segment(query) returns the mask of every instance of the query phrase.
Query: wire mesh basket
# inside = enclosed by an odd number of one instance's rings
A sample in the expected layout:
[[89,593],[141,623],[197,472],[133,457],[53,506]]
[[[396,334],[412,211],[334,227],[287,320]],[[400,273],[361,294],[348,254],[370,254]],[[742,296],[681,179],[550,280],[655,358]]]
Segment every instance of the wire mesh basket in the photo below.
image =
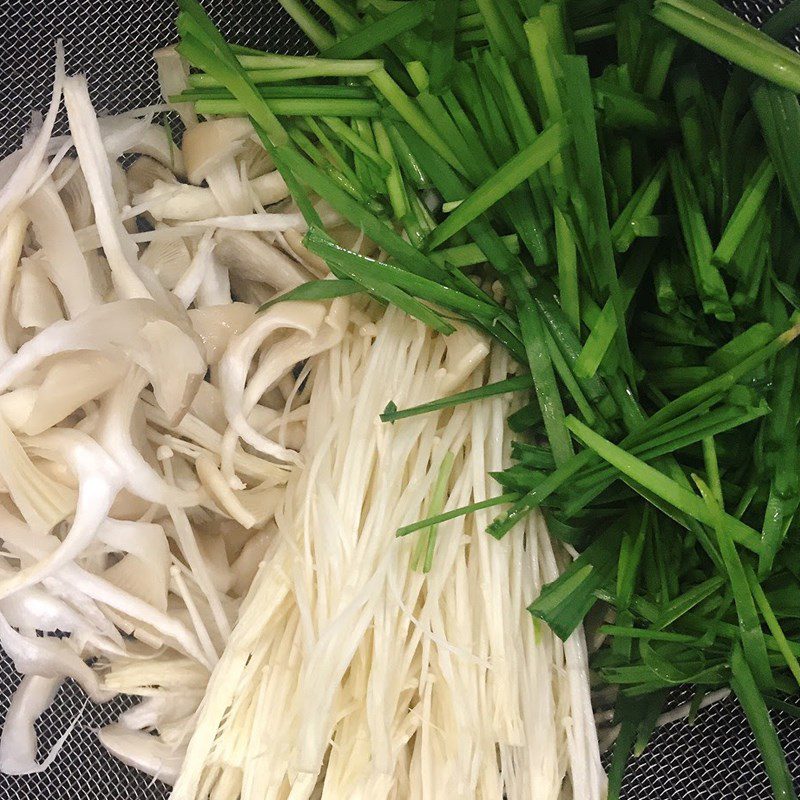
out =
[[[55,38],[63,38],[68,72],[86,72],[95,106],[111,114],[155,102],[159,98],[155,66],[149,54],[176,39],[173,0],[35,0],[23,4],[0,3],[0,73],[6,88],[0,108],[0,156],[18,147],[34,111],[47,106],[53,74]],[[696,725],[675,722],[658,729],[647,751],[630,763],[622,796],[628,800],[768,800],[773,796],[745,717],[733,702],[727,701],[700,712]],[[160,800],[169,796],[169,787],[123,765],[105,753],[94,732],[114,720],[136,700],[121,696],[102,706],[92,706],[74,683],[68,681],[37,725],[41,750],[46,753],[77,715],[78,722],[52,766],[44,773],[28,776],[0,776],[0,800]],[[227,38],[249,46],[293,54],[309,53],[310,44],[275,0],[206,0],[205,5]],[[775,717],[795,781],[800,783],[800,720],[781,713]],[[772,0],[731,0],[730,7],[751,23],[759,25],[783,4]],[[0,722],[19,679],[9,659],[0,651]],[[795,33],[790,44],[800,49],[800,37]],[[63,133],[65,119],[59,121]]]

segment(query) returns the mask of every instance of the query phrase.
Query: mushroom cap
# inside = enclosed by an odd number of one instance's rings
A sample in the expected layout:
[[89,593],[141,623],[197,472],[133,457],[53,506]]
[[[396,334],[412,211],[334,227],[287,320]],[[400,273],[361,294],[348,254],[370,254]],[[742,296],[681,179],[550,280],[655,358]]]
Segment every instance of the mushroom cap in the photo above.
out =
[[254,132],[249,120],[242,118],[221,118],[200,123],[185,132],[182,147],[187,178],[191,184],[198,185],[225,159],[236,154],[244,146],[245,140]]

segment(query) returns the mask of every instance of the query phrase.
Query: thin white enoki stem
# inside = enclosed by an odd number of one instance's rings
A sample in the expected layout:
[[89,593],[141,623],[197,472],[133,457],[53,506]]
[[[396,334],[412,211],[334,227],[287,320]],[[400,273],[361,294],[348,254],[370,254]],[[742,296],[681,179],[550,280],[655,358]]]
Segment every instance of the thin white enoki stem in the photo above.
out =
[[[485,610],[484,637],[486,650],[496,667],[495,674],[486,675],[487,702],[499,737],[510,744],[521,735],[518,709],[520,705],[518,671],[524,667],[519,661],[513,628],[505,621],[519,618],[519,610],[527,604],[522,595],[522,575],[515,576],[515,571],[509,568],[509,559],[524,559],[524,552],[514,553],[515,539],[520,539],[519,532],[501,542],[496,542],[485,536],[486,514],[473,520],[474,551],[471,555],[471,568],[475,571]],[[473,452],[470,461],[473,472],[472,480],[475,487],[474,501],[483,500],[495,491],[488,473],[502,469],[506,464],[504,420],[508,412],[508,398],[500,397],[478,406],[473,412],[472,421]],[[497,352],[491,361],[490,382],[506,376],[508,360]]]
[[[230,622],[223,607],[219,594],[212,580],[208,566],[200,550],[191,525],[184,509],[168,504],[167,510],[174,527],[177,541],[183,555],[208,603],[214,622],[224,642],[228,640],[231,630]],[[166,480],[171,485],[176,485],[175,478],[170,457],[162,461]]]
[[[157,426],[171,432],[170,438],[179,435],[197,444],[202,450],[213,454],[218,457],[222,448],[223,436],[191,413],[187,413],[177,425],[171,425],[162,410],[156,406],[154,396],[146,390],[143,394],[143,407],[147,420]],[[284,465],[276,464],[265,459],[245,452],[240,447],[233,453],[233,465],[238,473],[263,480],[274,480],[277,485],[284,484],[290,471]]]
[[277,796],[285,780],[286,776],[282,765],[288,760],[294,726],[294,709],[293,698],[296,688],[302,651],[299,646],[298,629],[299,619],[295,609],[290,609],[282,635],[274,638],[268,666],[261,667],[263,678],[256,682],[256,699],[253,705],[253,724],[246,730],[249,735],[245,735],[246,748],[242,750],[243,762],[242,796],[256,798]]
[[[311,365],[307,360],[294,382],[293,386],[286,398],[283,412],[279,419],[279,428],[278,441],[281,446],[286,447],[286,435],[287,429],[292,413],[294,402],[311,372]],[[268,433],[272,426],[263,432]]]
[[[381,429],[383,436],[374,442],[379,446],[376,454],[364,459],[365,448],[354,450],[352,443],[348,441],[345,452],[352,457],[337,464],[337,475],[349,475],[352,479],[344,489],[352,489],[348,494],[340,495],[340,506],[355,502],[358,509],[360,499],[367,485],[363,470],[360,476],[355,472],[361,483],[352,482],[353,466],[366,463],[369,471],[381,477],[377,485],[377,496],[391,498],[390,488],[394,479],[390,470],[391,465],[382,464],[381,452],[391,455],[397,464],[408,464],[407,470],[410,475],[425,475],[428,483],[416,497],[416,504],[408,503],[412,495],[407,495],[399,505],[407,506],[420,514],[424,508],[424,503],[436,473],[435,467],[429,467],[433,447],[438,446],[445,450],[445,443],[436,439],[452,438],[452,434],[441,431],[437,432],[435,422],[432,426],[430,420],[416,420],[391,433],[396,434],[390,437],[385,428]],[[409,387],[406,398],[400,398],[405,403],[417,402],[424,398],[423,383],[430,390],[434,374],[428,374],[422,365],[431,357],[427,340],[418,338],[415,330],[414,335],[403,343],[401,349],[406,351],[406,357],[400,359],[398,363],[408,364],[411,374],[399,374],[398,381],[400,392]],[[423,720],[427,733],[422,737],[433,746],[441,746],[441,737],[437,731],[445,727],[459,732],[468,728],[468,715],[462,715],[462,722],[447,721],[449,714],[438,699],[440,692],[431,692]],[[437,590],[430,587],[431,582],[436,583],[436,576],[449,574],[454,552],[446,546],[455,544],[457,553],[459,545],[458,534],[443,529],[440,533],[442,543],[436,555],[437,565],[441,569],[428,576],[429,591],[433,591],[435,596],[442,592],[442,584]],[[377,350],[372,370],[382,379],[376,382],[385,390],[386,378],[375,365],[398,362],[398,356],[382,352],[381,336],[375,344]],[[367,418],[379,411],[386,398],[381,396],[373,408],[369,409],[364,405],[364,395],[360,394],[361,399],[355,406],[354,415],[364,414]],[[435,797],[437,786],[444,791],[444,784],[437,783],[443,775],[434,776],[427,769],[420,772]],[[373,668],[370,678],[370,686],[385,673],[375,661],[377,642],[373,646]],[[445,671],[441,678],[440,686],[446,686],[447,676],[457,675],[449,656],[444,659]],[[436,614],[434,608],[435,602],[431,601],[427,614],[439,630],[443,631],[440,615]],[[464,754],[459,758],[459,748],[455,748],[456,762],[464,765],[464,759],[474,746],[468,742],[460,751]],[[426,647],[422,657],[423,663],[428,664],[435,654],[442,655],[436,648]],[[386,688],[376,694],[376,707],[385,708]],[[370,511],[377,516],[383,516],[389,502],[380,504]],[[431,666],[427,666],[419,679],[420,687],[432,685],[424,675],[430,671]],[[401,556],[407,571],[410,543],[404,543],[404,551]],[[381,746],[372,733],[374,752],[381,752]],[[473,775],[467,774],[465,779],[469,785],[475,785]],[[393,641],[390,627],[387,631],[386,642]],[[419,592],[419,582],[414,586],[412,580],[412,591]],[[446,716],[437,723],[435,719],[443,712]],[[362,524],[361,537],[366,535],[367,531]],[[346,742],[342,731],[342,738],[337,737],[336,741]],[[466,704],[468,694],[460,699]],[[356,545],[354,553],[358,553],[361,548]],[[388,528],[391,523],[385,519],[384,523]],[[371,516],[369,511],[366,518],[367,523]],[[440,666],[434,666],[435,672],[439,671]],[[359,426],[351,424],[351,429]],[[373,627],[373,639],[376,632]],[[448,559],[447,550],[451,553]],[[462,738],[456,735],[453,739]],[[492,761],[494,751],[492,746]]]
[[[459,674],[458,664],[450,663],[450,658],[445,658],[442,665],[446,670],[441,679],[440,686],[445,685],[453,679]],[[440,714],[442,707],[440,703],[432,703],[430,707],[430,712],[427,718],[428,732],[428,738],[437,736],[436,730],[439,726],[433,721],[434,717],[430,716],[436,714],[438,708]],[[440,562],[441,572],[436,573],[428,578],[429,593],[432,591],[430,587],[431,580],[436,581],[436,576],[446,575],[451,573],[452,569],[445,554],[441,551],[437,553],[437,559],[446,559]],[[463,717],[462,722],[453,724],[453,721],[448,722],[443,720],[441,725],[445,725],[452,730],[461,730],[468,728],[467,717]],[[464,751],[465,755],[460,758],[465,758],[467,753],[472,752],[473,745],[467,741],[468,737],[459,736],[451,737],[451,741],[465,740]],[[458,542],[458,535],[445,531],[443,526],[441,533],[444,542]],[[429,614],[430,617],[440,629],[444,621],[440,616],[431,610]],[[427,662],[432,656],[432,648],[426,647],[427,656],[423,656],[423,661]],[[485,470],[481,470],[479,474],[481,480],[486,481]],[[468,775],[466,780],[472,784],[475,779],[474,775]],[[415,474],[418,470],[413,467],[409,469],[410,474]],[[433,648],[433,652],[437,652],[440,658],[444,653]],[[431,786],[431,791],[435,793],[436,789],[435,786]],[[429,774],[426,770],[422,775]],[[473,409],[473,414],[479,413]],[[425,679],[421,685],[425,685]],[[433,699],[438,695],[434,694]],[[460,504],[456,501],[456,505]],[[459,760],[457,756],[456,760]]]
[[210,664],[217,664],[219,656],[214,647],[206,627],[182,574],[180,567],[174,564],[170,569],[170,575],[180,596],[184,602],[198,639]]
[[[600,749],[593,717],[589,684],[588,655],[582,627],[577,629],[564,644],[565,671],[562,679],[566,685],[566,695],[569,699],[570,717],[566,730],[572,782],[577,796],[591,800],[601,800],[605,793],[606,777],[600,762]],[[537,518],[540,548],[542,555],[543,578],[548,581],[555,579],[558,573],[555,557],[543,520]]]
[[[357,492],[355,487],[351,492],[346,492],[342,495],[341,488],[348,489],[339,481],[334,481],[340,488],[340,496],[337,503],[338,508],[346,509],[350,508],[353,512],[348,512],[349,522],[345,525],[348,530],[357,530],[359,524],[358,519],[362,514],[363,503],[362,499],[367,484],[365,479],[374,471],[372,467],[374,456],[365,456],[363,447],[358,450],[354,451],[352,459],[348,458],[336,465],[337,472],[334,474],[354,476],[350,465],[360,462],[360,476],[355,477],[362,479],[361,487]],[[367,430],[372,430],[376,425],[371,420],[375,418],[382,399],[378,398],[379,402],[368,412]],[[398,443],[395,439],[392,449],[395,456],[396,463],[402,465],[404,460],[404,449],[396,447]],[[357,559],[360,551],[363,558],[366,554],[363,547],[359,548],[355,540],[350,539],[351,543],[348,549]],[[374,473],[380,480],[380,484],[394,483],[393,477],[381,477],[381,472],[379,468],[375,468]],[[346,428],[342,428],[344,439],[343,445],[346,451],[353,448],[347,442]],[[377,385],[385,384],[385,377],[381,375]],[[383,505],[377,507],[377,514],[382,515]],[[357,415],[361,413],[357,404],[353,414]],[[362,465],[365,461],[367,465],[366,476]],[[372,446],[368,444],[370,439],[366,438],[367,450]],[[351,426],[356,427],[359,422],[352,422]],[[384,519],[384,523],[388,528],[390,523]],[[424,500],[425,492],[420,494]],[[364,530],[362,529],[362,540],[364,537]],[[376,496],[382,496],[379,491]],[[369,518],[365,524],[369,524]],[[391,359],[393,364],[395,359]]]
[[[44,184],[53,174],[56,169],[70,151],[73,145],[71,138],[61,145],[49,162],[38,179],[28,191],[26,194],[26,199],[32,197]],[[66,184],[77,172],[79,168],[79,163],[76,159],[67,169],[56,184],[57,191],[60,191]]]
[[582,627],[578,628],[564,644],[566,658],[569,689],[573,705],[573,730],[576,736],[576,747],[581,751],[578,758],[583,760],[582,768],[585,769],[585,780],[588,791],[584,796],[588,798],[601,798],[605,794],[606,777],[600,761],[597,735],[592,712],[589,684],[588,655]]
[[[672,723],[687,718],[692,710],[690,701],[660,715],[656,723],[658,727]],[[702,709],[726,699],[730,696],[731,692],[730,688],[724,688],[709,693],[705,695],[697,706],[697,709]]]
[[218,771],[212,760],[217,743],[222,740],[226,718],[238,694],[248,691],[253,678],[247,667],[253,662],[251,656],[264,640],[270,622],[276,618],[289,593],[288,567],[282,543],[279,539],[257,574],[240,610],[239,620],[211,677],[198,713],[196,729],[189,744],[182,771],[171,796],[172,800],[194,800],[198,797],[207,797]]

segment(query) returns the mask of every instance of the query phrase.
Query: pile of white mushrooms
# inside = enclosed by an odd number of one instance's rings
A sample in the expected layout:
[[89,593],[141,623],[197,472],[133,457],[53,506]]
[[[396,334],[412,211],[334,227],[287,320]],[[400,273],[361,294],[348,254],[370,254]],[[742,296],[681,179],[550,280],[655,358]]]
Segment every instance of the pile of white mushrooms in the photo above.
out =
[[[208,678],[223,649],[271,534],[271,520],[303,439],[308,390],[294,367],[341,336],[341,325],[329,323],[324,307],[286,303],[257,316],[258,305],[280,293],[328,270],[302,247],[303,220],[246,120],[198,120],[190,110],[179,109],[186,130],[180,149],[157,116],[166,106],[111,117],[95,114],[84,77],[66,77],[59,51],[52,101],[45,117],[35,121],[20,150],[0,162],[0,643],[24,678],[13,699],[0,740],[0,771],[20,774],[43,769],[56,753],[38,765],[33,724],[68,677],[77,681],[95,702],[126,692],[147,698],[99,735],[107,748],[128,763],[168,781],[174,779]],[[157,56],[167,92],[184,72],[172,50]],[[358,235],[320,204],[319,210],[343,244],[355,245]],[[70,136],[52,134],[62,102],[66,107]]]

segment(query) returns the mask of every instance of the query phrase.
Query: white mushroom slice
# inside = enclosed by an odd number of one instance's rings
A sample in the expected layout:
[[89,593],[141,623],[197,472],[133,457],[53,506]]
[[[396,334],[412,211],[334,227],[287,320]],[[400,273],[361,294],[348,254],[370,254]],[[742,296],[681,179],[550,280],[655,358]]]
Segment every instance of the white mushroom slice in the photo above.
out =
[[240,171],[232,154],[224,159],[206,174],[205,178],[210,191],[223,211],[223,215],[248,215],[254,210],[255,206],[250,188],[246,183],[245,177]]
[[131,205],[131,197],[128,185],[125,171],[119,163],[115,160],[109,160],[109,166],[111,173],[111,179],[113,191],[119,208],[124,209]]
[[232,590],[237,595],[244,595],[251,585],[261,562],[266,552],[269,542],[277,532],[277,526],[273,523],[268,523],[264,529],[256,531],[245,544],[237,558],[232,565],[232,569],[236,577]]
[[167,588],[168,580],[162,577],[159,570],[154,569],[150,559],[143,560],[136,556],[128,554],[100,574],[109,582],[161,611],[166,611],[167,605]]
[[19,431],[29,418],[37,400],[39,389],[29,386],[0,394],[0,415],[14,432]]
[[100,128],[90,101],[86,79],[79,76],[66,79],[64,86],[64,93],[70,126],[95,210],[98,234],[105,254],[109,262],[116,290],[122,298],[152,297],[142,278],[147,279],[146,272],[138,267],[138,250],[121,221],[113,188],[111,164],[103,149]]
[[[251,210],[248,203],[242,203],[242,185],[237,174],[231,176],[234,199],[223,197],[221,202],[215,192],[225,188],[225,184],[221,187],[218,182],[213,184],[213,189],[185,184],[179,184],[156,174],[154,169],[142,170],[143,175],[135,174],[135,184],[138,190],[133,197],[133,204],[147,206],[149,213],[157,220],[196,221],[223,216],[228,212],[245,213]],[[250,181],[249,190],[260,205],[271,205],[285,198],[289,194],[280,173],[274,172]],[[145,186],[145,179],[153,177],[149,185]],[[133,186],[129,176],[129,185]]]
[[204,667],[173,651],[167,651],[157,654],[147,653],[144,659],[133,654],[110,663],[104,676],[103,686],[115,692],[142,696],[152,694],[152,687],[157,686],[164,690],[203,690],[208,678],[208,672]]
[[[295,452],[264,436],[254,429],[248,417],[260,397],[283,376],[292,365],[334,346],[344,334],[349,306],[347,298],[338,298],[331,303],[329,310],[319,304],[302,302],[288,302],[277,305],[258,317],[247,330],[232,340],[219,366],[219,378],[226,416],[230,426],[224,437],[223,472],[227,479],[232,473],[232,458],[236,439],[240,437],[257,450],[278,460],[296,463],[297,457]],[[264,342],[279,332],[285,337],[273,345],[269,360],[264,358],[250,380],[248,376],[253,358]]]
[[213,306],[200,309],[192,309],[188,312],[190,321],[195,331],[201,338],[205,347],[206,362],[210,365],[218,363],[233,336],[238,335],[250,325],[255,317],[257,307],[247,303],[236,302],[226,306]]
[[153,188],[157,181],[167,185],[178,183],[177,179],[172,171],[167,167],[151,157],[142,155],[129,167],[126,173],[128,187],[136,205],[140,202],[138,196]]
[[[131,204],[131,197],[128,185],[125,171],[116,160],[109,160],[109,166],[111,170],[112,186],[118,207],[123,210],[129,208]],[[126,231],[130,234],[137,232],[137,223],[134,216],[129,216],[123,219],[123,225]]]
[[146,206],[149,212],[156,220],[191,221],[212,217],[220,213],[220,204],[209,189],[185,184],[171,183],[157,178],[148,190],[134,196],[133,200],[136,206]]
[[192,260],[192,256],[184,239],[180,237],[171,238],[155,239],[147,247],[141,257],[140,263],[152,269],[164,287],[173,290],[188,268]]
[[260,203],[265,206],[270,205],[285,199],[289,196],[289,190],[284,179],[278,171],[276,170],[250,180],[250,187],[255,196]]
[[185,490],[165,480],[162,472],[153,467],[155,460],[144,442],[143,419],[136,413],[140,393],[149,381],[141,369],[133,368],[126,376],[108,395],[103,404],[103,418],[97,436],[102,445],[124,471],[126,480],[125,487],[133,494],[152,503],[190,507],[198,505],[203,499],[201,491]]
[[193,184],[198,185],[223,163],[241,150],[245,141],[254,132],[249,120],[242,118],[222,118],[202,122],[186,131],[182,145],[183,156],[187,179]]
[[106,304],[91,308],[73,320],[54,323],[21,347],[17,353],[0,368],[0,391],[9,387],[15,379],[41,364],[48,357],[68,351],[89,350],[124,355],[145,369],[159,403],[169,417],[178,414],[186,402],[190,403],[197,386],[205,374],[206,366],[200,351],[202,345],[188,324],[187,317],[166,320],[160,307],[152,300],[136,299]]
[[0,475],[14,503],[32,531],[43,533],[47,532],[73,512],[77,500],[75,491],[50,478],[36,466],[5,421],[0,421]]
[[[221,395],[217,387],[207,381],[203,381],[200,386],[191,406],[190,413],[185,419],[192,415],[207,426],[218,433],[223,433],[225,429],[224,413]],[[199,335],[204,336],[200,330],[196,329]],[[248,306],[245,304],[237,304],[236,306]],[[191,320],[193,312],[189,312]]]
[[58,428],[24,440],[33,454],[50,461],[63,463],[73,473],[79,484],[74,514],[70,527],[56,547],[43,558],[0,582],[0,597],[4,597],[18,590],[42,581],[81,555],[94,540],[109,511],[115,497],[123,483],[122,471],[103,448],[89,436],[74,429]]
[[[61,187],[59,192],[71,224],[75,231],[88,227],[94,223],[94,210],[85,176],[80,168],[73,169],[73,165],[78,167],[78,162],[71,159],[64,159],[52,176],[54,183]],[[65,184],[61,182],[68,176]]]
[[56,290],[48,278],[44,268],[44,261],[41,257],[35,258],[22,258],[12,301],[13,313],[21,327],[40,330],[64,317]]
[[[330,270],[324,260],[307,249],[303,242],[304,235],[301,229],[290,229],[276,235],[276,241],[285,243],[285,249],[317,277],[323,278],[330,274]],[[348,250],[372,257],[378,250],[377,246],[358,229],[348,223],[329,229],[330,234],[338,244]]]
[[73,204],[73,213],[83,219],[93,218],[91,202],[82,173],[76,173],[63,190],[64,200],[59,194],[52,180],[46,181],[24,205],[25,212],[30,216],[35,235],[45,256],[49,276],[60,292],[69,316],[75,316],[91,306],[99,304],[102,298],[96,287],[86,256],[82,252],[74,232],[66,200]]
[[253,179],[275,170],[275,165],[271,157],[259,140],[255,140],[252,136],[243,143],[242,149],[237,159],[247,172],[245,173]]
[[[64,599],[46,590],[43,586],[32,586],[14,593],[0,601],[0,611],[10,624],[25,635],[32,634],[37,630],[48,632],[60,631],[71,634],[71,638],[78,646],[78,652],[85,652],[87,647],[116,648],[118,653],[122,638],[103,616],[101,620],[102,630],[98,630],[94,627],[85,606],[92,604],[84,595],[81,599],[82,605],[75,608]],[[10,570],[1,573],[6,576]]]
[[288,229],[281,234],[291,252],[299,262],[315,275],[320,278],[327,276],[330,271],[325,261],[320,257],[308,250],[303,243],[303,234],[294,229]]
[[263,283],[251,281],[232,275],[231,278],[231,286],[232,294],[239,300],[259,307],[273,298],[276,293],[272,288]]
[[90,250],[84,254],[89,270],[91,282],[94,290],[104,301],[109,302],[116,300],[116,294],[114,293],[113,284],[109,263],[102,253],[98,250]]
[[[255,402],[247,406],[245,398],[248,374],[254,357],[266,340],[278,333],[301,332],[310,343],[318,333],[325,321],[326,309],[319,304],[300,302],[287,302],[274,307],[256,318],[250,327],[231,341],[220,364],[219,378],[226,416],[232,431],[251,445],[265,454],[282,461],[292,462],[297,460],[297,454],[262,436],[253,428],[246,418]],[[226,437],[233,445],[235,438],[226,433]]]
[[28,417],[20,426],[20,430],[29,435],[36,435],[59,423],[83,405],[101,396],[123,378],[127,368],[123,360],[98,352],[82,350],[62,354],[51,360]]
[[23,149],[0,162],[0,215],[0,225],[7,226],[10,218],[17,210],[38,178],[43,159],[47,150],[59,110],[65,78],[63,46],[58,42],[56,48],[56,64],[52,95],[47,114],[35,135],[27,140]]
[[155,694],[145,698],[141,702],[124,712],[119,718],[118,723],[132,730],[152,729],[159,729],[166,723],[178,721],[191,714],[195,711],[202,697],[202,692],[195,689],[187,689],[183,691],[160,691]]
[[135,520],[145,518],[152,513],[153,509],[152,503],[135,495],[124,488],[118,493],[108,515],[116,519]]
[[221,263],[214,252],[198,290],[194,305],[197,309],[217,306],[228,306],[233,302],[231,292],[230,277],[228,269]]
[[118,723],[99,729],[98,738],[107,751],[125,764],[166,783],[173,784],[177,779],[185,753],[183,749],[176,750],[159,739],[144,732],[131,730]]
[[12,355],[12,348],[9,343],[8,330],[10,319],[9,314],[11,303],[12,290],[16,272],[29,222],[28,217],[20,210],[16,210],[11,216],[5,229],[0,235],[0,364],[8,360]]
[[208,568],[210,577],[217,591],[226,594],[230,589],[234,581],[235,577],[229,564],[223,537],[214,533],[209,533],[197,530],[195,534],[199,550]]
[[206,365],[198,349],[197,342],[194,338],[179,335],[179,330],[170,321],[157,319],[147,323],[139,332],[137,337],[145,346],[146,369],[153,378],[153,389],[157,402],[172,423],[177,423],[187,410],[206,371]]
[[183,175],[183,162],[181,152],[173,143],[165,126],[153,123],[147,118],[139,120],[126,115],[101,118],[99,122],[104,142],[109,153],[114,159],[125,153],[131,153],[149,156],[163,164],[179,175]]
[[31,638],[20,635],[10,627],[4,617],[0,616],[0,644],[13,661],[17,670],[23,674],[38,675],[42,677],[55,678],[72,677],[95,702],[103,702],[111,698],[112,694],[100,688],[98,677],[73,650],[68,640],[48,637],[39,637]]
[[215,243],[212,239],[211,232],[207,231],[195,249],[195,253],[189,266],[175,286],[173,290],[174,295],[178,298],[184,308],[188,308],[194,300],[208,273],[214,269],[215,261],[213,254]]
[[[37,762],[38,739],[35,724],[38,718],[52,703],[63,681],[61,677],[43,677],[36,675],[29,675],[24,677],[13,695],[5,716],[0,742],[0,769],[6,775],[23,775],[39,773],[48,768],[60,751],[67,736],[62,735],[45,759],[41,763]],[[69,734],[78,718],[64,732]]]
[[266,283],[280,292],[295,287],[308,280],[308,276],[299,264],[252,232],[219,229],[215,235],[217,241],[216,256],[222,264],[228,268],[232,275],[260,283]]
[[187,130],[198,124],[198,118],[191,103],[170,103],[170,97],[179,94],[188,87],[189,66],[187,62],[181,57],[174,45],[156,50],[153,55],[157,65],[159,82],[162,98],[166,102],[178,113],[183,124]]

